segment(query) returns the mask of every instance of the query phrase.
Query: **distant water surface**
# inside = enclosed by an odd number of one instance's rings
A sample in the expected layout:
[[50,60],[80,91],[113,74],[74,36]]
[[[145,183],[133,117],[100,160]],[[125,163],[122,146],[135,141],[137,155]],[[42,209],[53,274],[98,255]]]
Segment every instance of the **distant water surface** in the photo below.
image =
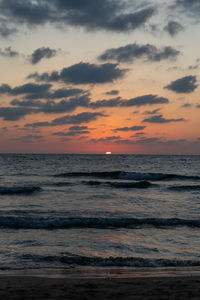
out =
[[137,267],[169,267],[200,266],[200,156],[116,155],[44,155],[1,154],[0,160],[0,270],[24,270],[34,268],[42,269],[47,268],[96,267],[129,267],[133,269]]

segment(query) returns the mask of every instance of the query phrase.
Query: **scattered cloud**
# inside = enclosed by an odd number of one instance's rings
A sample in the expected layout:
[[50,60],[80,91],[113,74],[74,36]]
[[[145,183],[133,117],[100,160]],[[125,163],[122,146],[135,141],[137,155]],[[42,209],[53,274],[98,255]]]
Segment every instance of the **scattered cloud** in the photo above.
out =
[[93,109],[101,108],[106,107],[116,107],[120,106],[123,101],[120,97],[116,98],[115,98],[107,100],[103,99],[105,100],[100,100],[93,102],[90,103],[90,107]]
[[54,126],[70,124],[76,124],[89,123],[89,122],[97,120],[100,117],[105,117],[109,116],[105,114],[100,112],[94,112],[96,113],[88,112],[84,112],[79,114],[73,115],[68,115],[58,118],[55,119],[50,122],[36,122],[31,124],[29,123],[24,126],[27,127],[43,127]]
[[117,64],[107,63],[99,65],[97,64],[93,64],[80,62],[80,63],[71,66],[66,68],[63,68],[60,72],[54,71],[50,74],[46,73],[41,74],[41,75],[37,73],[31,74],[26,78],[31,79],[35,79],[36,81],[57,82],[61,81],[62,82],[70,84],[100,84],[112,82],[117,79],[123,78],[127,70],[125,69],[120,69]]
[[54,49],[52,49],[48,47],[43,47],[36,49],[32,54],[30,58],[30,62],[33,64],[36,64],[40,62],[43,58],[49,59],[55,56],[56,56],[58,51]]
[[169,35],[173,36],[172,37],[179,33],[180,32],[184,30],[184,28],[179,22],[173,21],[169,21],[167,25],[164,28],[165,31],[169,33]]
[[109,95],[114,95],[112,96],[117,95],[119,94],[119,91],[117,90],[112,90],[107,92],[104,94]]
[[19,52],[18,52],[14,50],[13,51],[11,47],[8,47],[3,49],[0,48],[0,54],[1,56],[13,58],[19,56]]
[[144,119],[143,122],[154,123],[160,123],[160,124],[164,123],[179,122],[184,122],[185,120],[184,118],[172,119],[174,118],[170,119],[167,119],[165,118],[161,115],[155,115],[157,116],[153,116],[149,118]]
[[180,107],[184,108],[188,108],[191,107],[191,104],[187,103],[184,104]]
[[99,60],[103,61],[112,60],[119,62],[129,63],[132,62],[137,59],[144,58],[148,61],[155,62],[162,61],[160,60],[172,59],[176,58],[180,53],[179,51],[169,46],[159,49],[155,46],[150,44],[143,45],[139,45],[135,43],[133,44],[129,44],[125,46],[117,48],[113,48],[106,50],[103,54],[99,56]]
[[142,114],[150,115],[153,115],[158,113],[160,110],[160,108],[150,111],[146,111]]
[[51,84],[42,84],[28,83],[26,84],[12,88],[9,85],[5,84],[1,85],[0,88],[0,94],[8,94],[14,96],[22,95],[26,94],[26,98],[29,99],[36,99],[45,97],[48,93],[51,87]]
[[31,108],[27,108],[11,107],[0,107],[0,118],[2,118],[7,121],[16,121],[24,117],[29,114],[33,113],[35,111]]
[[69,136],[78,136],[88,134],[90,133],[90,131],[76,130],[78,131],[73,130],[75,131],[61,132],[56,132],[52,134],[52,135],[64,137]]
[[171,82],[169,85],[165,86],[165,88],[172,91],[176,93],[190,93],[194,91],[198,86],[196,76],[186,76],[184,77]]
[[121,104],[121,106],[128,106],[126,107],[134,106],[138,107],[148,105],[162,104],[166,104],[170,102],[169,101],[167,98],[157,96],[157,95],[148,94],[148,95],[141,96],[127,100],[124,100]]
[[146,126],[134,126],[130,127],[127,127],[117,128],[112,131],[125,131],[123,132],[130,131],[138,131],[142,130],[146,128]]
[[121,137],[119,136],[110,136],[108,137],[96,139],[91,139],[90,141],[94,143],[100,143],[98,142],[103,143],[107,143],[114,142],[118,140],[120,140]]

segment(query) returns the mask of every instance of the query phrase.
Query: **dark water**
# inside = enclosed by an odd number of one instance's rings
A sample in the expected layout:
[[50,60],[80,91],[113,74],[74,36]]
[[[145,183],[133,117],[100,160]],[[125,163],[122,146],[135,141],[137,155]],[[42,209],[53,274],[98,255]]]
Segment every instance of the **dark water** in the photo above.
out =
[[10,155],[1,154],[0,160],[0,270],[40,268],[66,268],[74,266],[98,267],[119,266],[137,267],[200,266],[200,156],[184,156],[102,155]]

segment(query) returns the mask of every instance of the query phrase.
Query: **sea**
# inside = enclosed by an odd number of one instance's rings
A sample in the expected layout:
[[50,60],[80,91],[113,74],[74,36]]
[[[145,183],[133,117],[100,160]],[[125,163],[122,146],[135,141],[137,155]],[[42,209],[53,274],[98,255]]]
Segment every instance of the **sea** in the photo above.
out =
[[169,268],[199,268],[200,264],[200,156],[166,155],[93,155],[53,154],[0,154],[0,272],[15,272],[19,271],[26,273],[35,270],[49,273],[60,272],[75,273],[77,269],[79,274],[98,273],[134,273],[141,269],[155,272]]

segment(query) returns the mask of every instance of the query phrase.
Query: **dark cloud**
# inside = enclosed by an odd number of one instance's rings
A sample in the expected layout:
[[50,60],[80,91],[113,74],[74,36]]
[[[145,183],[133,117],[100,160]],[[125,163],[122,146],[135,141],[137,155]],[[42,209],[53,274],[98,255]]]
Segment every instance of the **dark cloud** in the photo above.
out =
[[146,126],[134,126],[130,127],[127,127],[117,128],[112,131],[125,131],[123,132],[130,131],[138,131],[142,130],[146,128]]
[[57,50],[49,48],[50,47],[43,47],[36,49],[32,54],[30,60],[32,64],[36,64],[42,60],[44,58],[50,59],[51,58],[57,55]]
[[5,84],[1,85],[0,88],[0,94],[4,94],[5,93],[14,96],[26,94],[26,98],[29,99],[31,99],[42,98],[46,96],[51,87],[51,84],[42,84],[28,83],[26,84],[12,88],[9,85]]
[[72,126],[68,128],[70,129],[68,130],[73,131],[81,131],[84,130],[82,131],[87,130],[90,129],[86,126]]
[[105,93],[107,95],[118,95],[119,93],[119,91],[117,90],[112,90]]
[[48,94],[48,98],[54,99],[67,98],[78,94],[85,93],[85,91],[81,89],[73,88],[69,89],[61,88],[63,89],[58,89],[54,91],[53,92]]
[[78,130],[76,131],[60,132],[56,132],[52,134],[52,135],[64,137],[67,136],[76,136],[88,134],[91,132],[89,131]]
[[130,99],[131,100],[123,100],[123,102],[121,102],[121,106],[128,106],[126,107],[132,106],[136,106],[138,107],[148,105],[162,104],[166,104],[169,103],[168,99],[163,97],[159,97],[156,95],[148,94],[150,95],[146,95]]
[[80,63],[71,66],[63,69],[59,72],[55,71],[49,74],[48,73],[44,73],[40,75],[37,73],[31,74],[27,77],[28,79],[33,78],[37,81],[52,81],[56,82],[60,81],[65,83],[82,84],[100,84],[112,82],[115,80],[123,77],[128,70],[118,68],[118,64],[114,64],[108,63],[99,65],[95,64],[85,63],[80,62]]
[[30,124],[26,124],[25,127],[43,127],[54,126],[70,124],[76,124],[89,123],[89,122],[97,120],[100,117],[106,117],[108,116],[103,113],[100,112],[96,113],[88,112],[84,112],[76,115],[67,115],[63,117],[57,118],[53,120],[50,122],[37,122]]
[[187,103],[184,104],[180,107],[187,108],[191,107],[191,104]]
[[33,107],[37,108],[43,105],[43,103],[41,101],[37,100],[23,100],[13,99],[10,103],[11,105],[21,107]]
[[2,49],[0,47],[0,55],[3,56],[7,57],[11,57],[11,58],[19,56],[19,52],[15,51],[14,49],[13,51],[11,47],[6,47],[8,48]]
[[[57,89],[52,91],[50,90],[52,86],[51,84],[42,84],[29,83],[19,86],[17,86],[13,88],[6,84],[1,85],[0,88],[0,94],[7,94],[13,96],[24,95],[24,99],[30,100],[39,99],[55,99],[66,98],[74,96],[79,94],[83,94],[83,96],[87,97],[87,92],[81,89],[71,88],[66,89],[66,88]],[[30,101],[15,101],[15,102],[11,104],[15,105],[17,104],[20,106],[30,106],[31,102],[35,107],[36,105],[36,101],[35,103]],[[37,102],[40,103],[42,102]]]
[[150,115],[153,115],[158,113],[160,110],[160,108],[156,109],[152,111],[146,111],[142,114]]
[[10,107],[0,107],[0,118],[3,118],[4,120],[11,121],[15,121],[20,119],[29,114],[33,113],[35,111],[31,108],[32,109],[28,108]]
[[122,137],[118,136],[110,136],[108,137],[96,139],[91,139],[91,142],[96,143],[103,142],[104,143],[115,142],[115,141],[120,139]]
[[103,54],[99,56],[99,59],[103,61],[112,60],[119,62],[123,62],[128,63],[132,62],[137,59],[141,58],[145,58],[148,61],[154,61],[152,62],[158,61],[175,58],[180,54],[180,52],[173,48],[168,46],[161,49],[159,49],[155,46],[150,44],[143,45],[139,45],[135,43],[133,44],[129,44],[125,46],[117,48],[113,48],[106,50]]
[[165,118],[161,115],[155,115],[157,116],[153,116],[149,118],[144,119],[143,122],[154,123],[160,123],[160,124],[164,123],[179,122],[183,122],[186,120],[182,118],[176,119],[167,119]]
[[155,12],[155,8],[150,6],[139,8],[136,7],[136,1],[131,1],[121,2],[114,0],[78,0],[74,1],[70,0],[55,0],[51,1],[47,0],[37,0],[33,1],[29,0],[22,0],[18,1],[12,0],[0,0],[0,6],[1,14],[12,23],[19,25],[24,24],[28,26],[36,26],[48,23],[61,26],[69,26],[82,27],[90,31],[99,30],[105,30],[121,32],[125,32],[134,30],[138,28],[148,21]]
[[184,30],[184,27],[179,23],[175,21],[169,21],[167,25],[164,28],[164,30],[168,32],[171,36],[174,36],[179,33],[179,32]]
[[194,91],[198,86],[196,76],[186,76],[184,77],[171,82],[169,85],[165,86],[166,89],[173,91],[176,93],[190,93]]
[[200,108],[200,104],[199,104],[195,106],[198,108]]
[[89,105],[90,99],[86,94],[85,96],[75,97],[67,101],[66,100],[62,100],[59,102],[52,101],[48,101],[40,106],[39,110],[41,111],[39,112],[50,113],[56,113],[71,112],[77,108],[78,107],[88,107]]
[[95,102],[91,102],[90,104],[90,108],[97,109],[97,108],[110,107],[116,107],[120,106],[123,100],[122,101],[120,97],[116,98],[107,100],[99,100]]
[[38,109],[34,112],[37,113],[42,112],[47,114],[56,113],[72,112],[74,110],[78,107],[89,107],[90,99],[86,94],[82,96],[70,98],[69,100],[62,100],[58,102],[57,102],[53,100],[49,100],[44,102],[36,100],[29,100],[21,101],[16,99],[12,100],[10,104],[21,107],[34,107]]

